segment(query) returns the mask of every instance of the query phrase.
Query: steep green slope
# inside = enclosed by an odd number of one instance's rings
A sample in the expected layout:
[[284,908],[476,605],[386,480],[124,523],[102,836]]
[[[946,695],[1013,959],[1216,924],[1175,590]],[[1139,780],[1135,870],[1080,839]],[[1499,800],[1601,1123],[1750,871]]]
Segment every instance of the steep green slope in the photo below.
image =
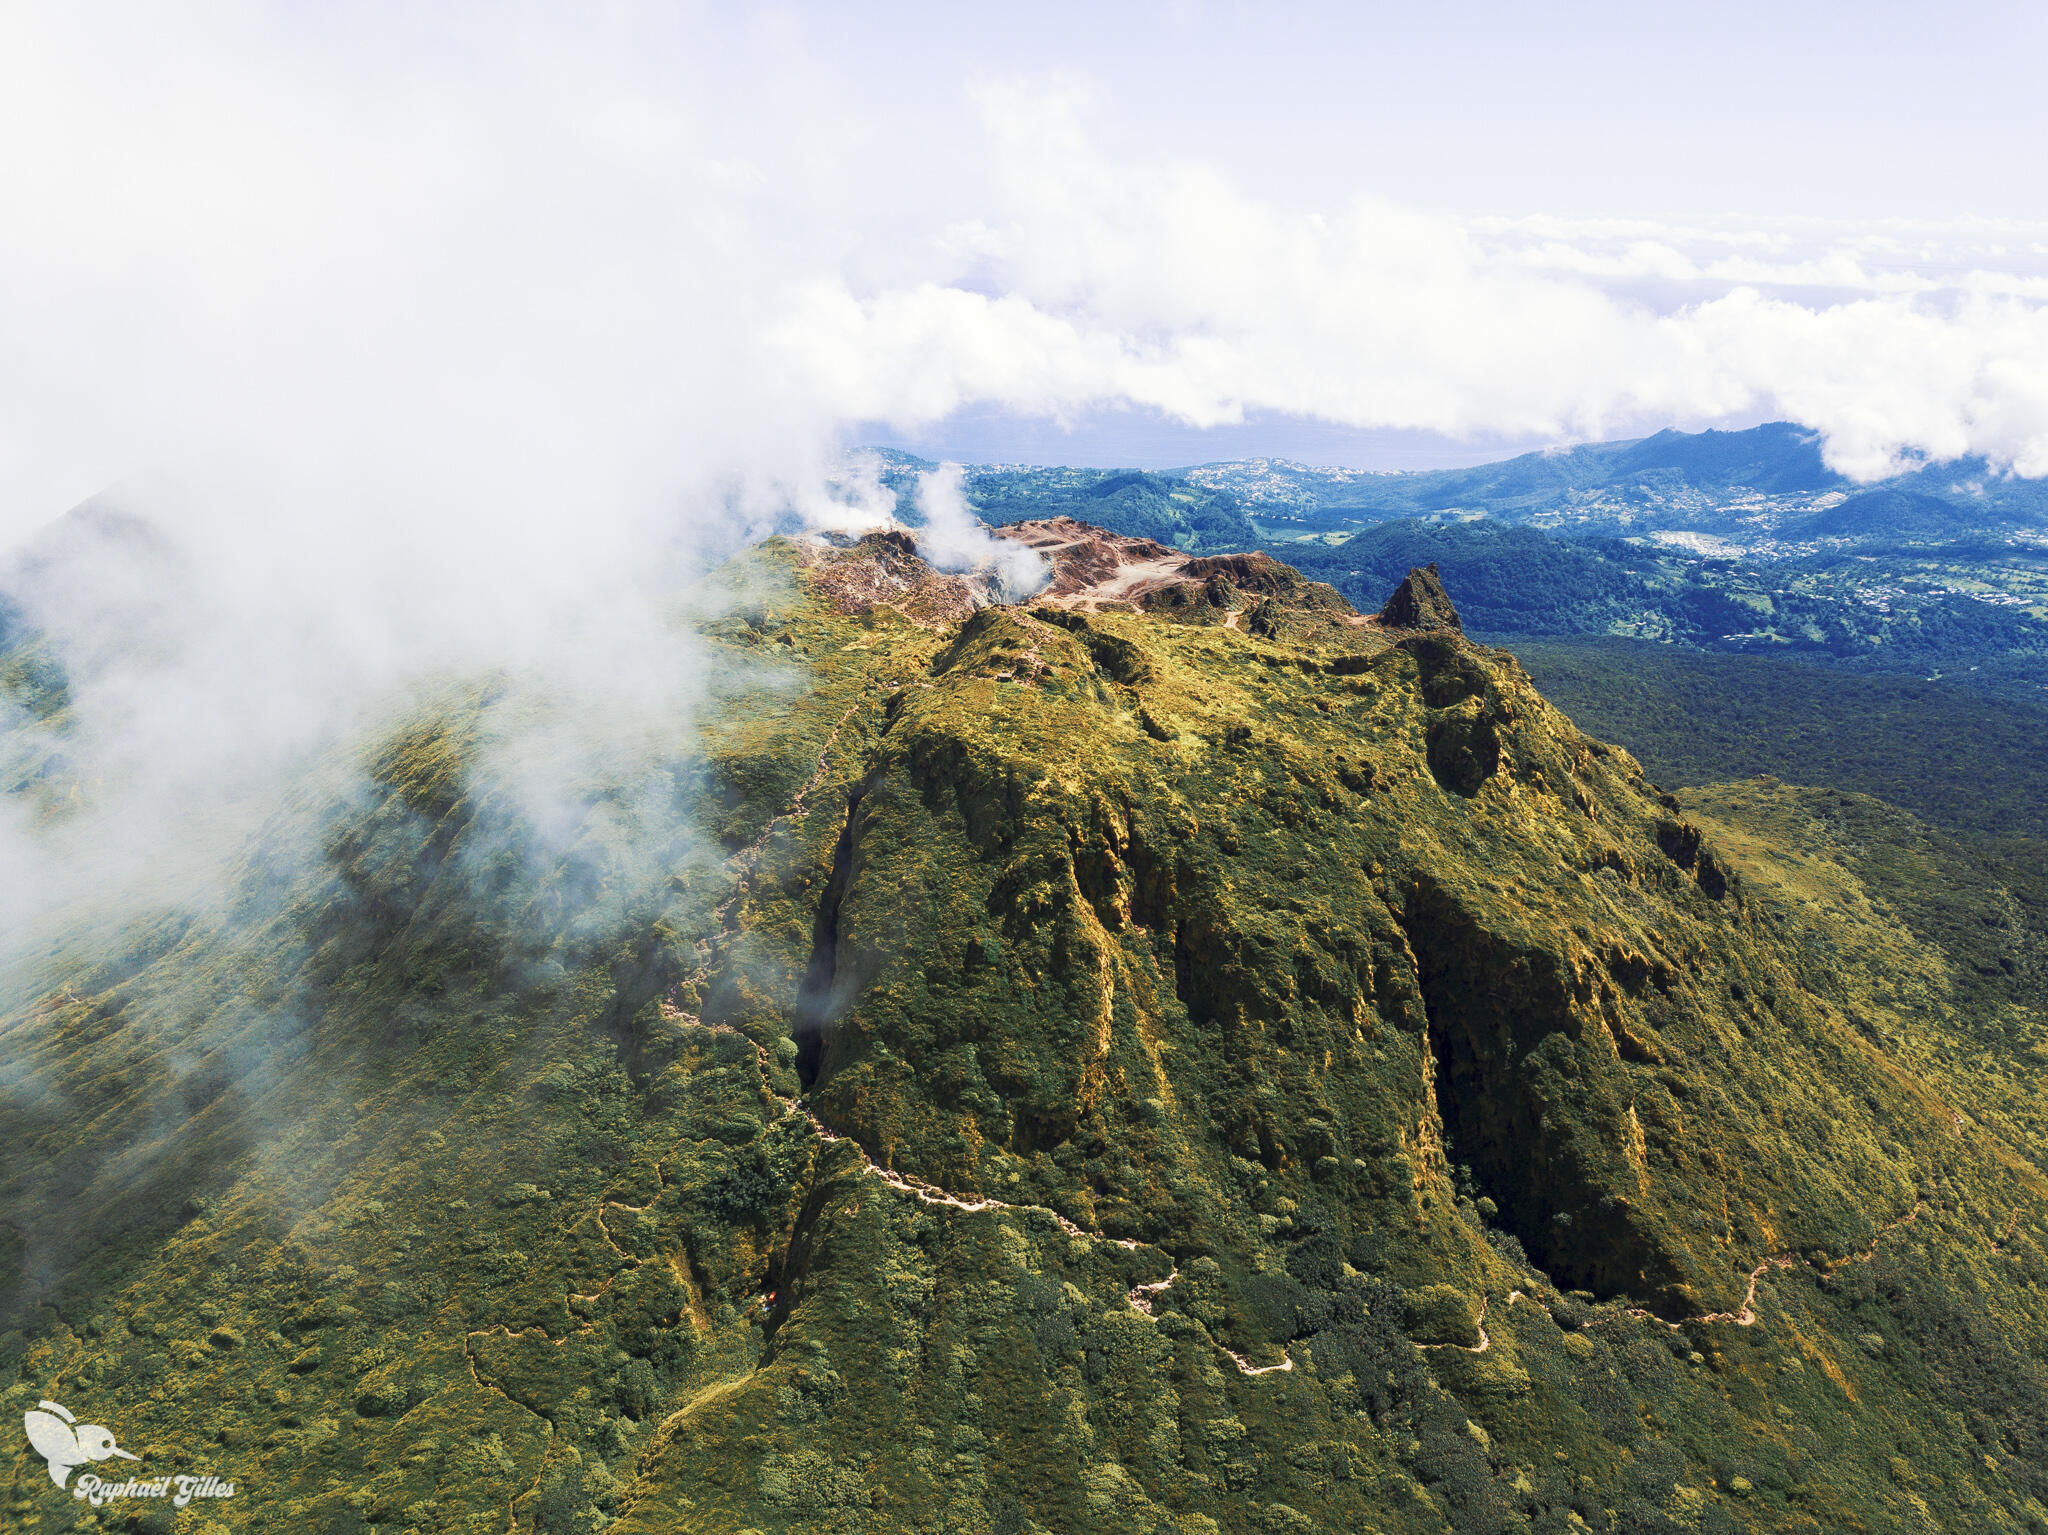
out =
[[[1707,831],[1543,700],[1513,658],[1458,636],[1360,623],[1313,587],[1248,594],[1219,574],[1148,596],[1144,609],[993,608],[950,621],[943,586],[882,540],[837,553],[772,541],[724,572],[725,614],[705,624],[725,699],[630,782],[539,838],[491,768],[517,696],[463,695],[373,750],[362,789],[307,808],[319,856],[251,866],[241,904],[75,953],[7,1020],[8,1408],[51,1397],[116,1430],[150,1468],[235,1476],[196,1528],[303,1530],[1405,1531],[1954,1528],[2047,1523],[2046,1180],[2009,1142],[2032,1122],[2024,1086],[1993,1117],[1918,1064],[1965,1039],[1954,990],[1895,999],[1922,959],[1884,944],[1837,963],[1769,874],[1805,856],[1763,830]],[[8,1498],[10,1528],[62,1529],[92,1518],[22,1449]]]
[[[1687,791],[1686,803],[1717,827],[1737,863],[1747,865],[1762,897],[1799,918],[1798,944],[1813,958],[1811,984],[1859,997],[1889,993],[1893,1012],[1908,1025],[1886,1043],[1940,1082],[1955,1104],[1997,1128],[2007,1143],[2038,1163],[2048,1163],[2048,1108],[2038,1090],[2039,1073],[2048,1059],[2048,866],[1992,858],[1879,799],[1832,789],[1796,787],[1761,778]],[[1931,1035],[1913,1023],[1928,1014],[1953,1017],[1954,1026]]]

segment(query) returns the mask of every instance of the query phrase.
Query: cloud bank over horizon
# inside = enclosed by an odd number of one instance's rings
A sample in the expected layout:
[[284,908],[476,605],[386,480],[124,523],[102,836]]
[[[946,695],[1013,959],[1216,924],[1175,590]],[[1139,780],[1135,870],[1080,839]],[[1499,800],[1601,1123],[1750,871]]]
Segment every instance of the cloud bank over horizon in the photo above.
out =
[[1585,440],[1676,424],[1695,427],[1781,416],[1821,432],[1832,466],[1865,480],[1895,472],[1910,460],[1980,456],[2028,477],[2048,472],[2048,229],[1987,225],[1897,229],[1665,226],[1639,220],[1456,218],[1360,195],[1323,212],[1268,204],[1205,166],[1180,162],[1113,163],[1091,147],[1077,94],[1012,86],[981,93],[1005,217],[953,225],[946,241],[952,274],[862,291],[833,278],[813,283],[775,338],[846,413],[885,422],[933,422],[975,405],[1057,418],[1106,407],[1136,406],[1200,429],[1236,425],[1255,413],[1467,437]]

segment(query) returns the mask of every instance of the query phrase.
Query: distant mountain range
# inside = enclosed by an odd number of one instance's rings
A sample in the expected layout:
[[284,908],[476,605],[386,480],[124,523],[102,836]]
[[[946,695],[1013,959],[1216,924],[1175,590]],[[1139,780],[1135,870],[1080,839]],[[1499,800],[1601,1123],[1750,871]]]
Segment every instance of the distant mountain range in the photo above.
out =
[[[1740,431],[1664,432],[1635,441],[1592,444],[1458,470],[1391,473],[1312,467],[1270,457],[1163,472],[984,465],[967,469],[964,491],[977,512],[994,525],[1063,514],[1202,554],[1264,548],[1367,605],[1414,565],[1436,561],[1474,631],[1499,638],[1625,636],[1705,650],[1802,656],[1869,672],[1955,678],[2035,698],[2048,686],[2048,482],[2019,479],[1972,460],[1927,465],[1875,485],[1859,485],[1827,468],[1816,436],[1788,423]],[[903,453],[881,453],[883,474],[912,522],[917,475],[936,466]]]
[[1463,469],[1382,474],[1313,468],[1275,459],[1199,466],[1182,472],[1191,482],[1233,493],[1255,519],[1281,530],[1312,534],[1405,517],[1486,515],[1571,533],[1705,532],[1749,544],[1807,540],[1946,537],[1955,529],[2048,527],[2048,486],[1997,474],[1981,459],[1926,465],[1874,487],[1859,485],[1827,467],[1817,437],[1789,423],[1773,423],[1744,431],[1664,432],[1639,440],[1585,445]]
[[1371,522],[1443,512],[1473,512],[1520,518],[1564,513],[1568,520],[1599,521],[1625,506],[1636,512],[1696,513],[1703,501],[1714,504],[1765,496],[1807,500],[1843,490],[1844,482],[1824,465],[1815,439],[1790,424],[1779,423],[1743,432],[1661,433],[1649,438],[1530,453],[1506,461],[1453,470],[1376,474],[1326,470],[1271,460],[1246,465],[1212,464],[1186,471],[1197,482],[1234,492],[1260,515],[1297,518],[1306,523]]
[[[1197,552],[1234,551],[1257,546],[1267,536],[1248,513],[1244,499],[1235,491],[1202,483],[1181,472],[1150,472],[1122,469],[979,465],[967,467],[965,492],[976,513],[995,526],[1065,514],[1122,533]],[[882,483],[897,493],[899,518],[915,526],[923,521],[914,494],[919,476],[938,467],[936,463],[894,450],[868,450],[880,461]]]
[[[1453,470],[1384,472],[1310,466],[1282,459],[1260,458],[1159,472],[990,465],[968,467],[967,494],[981,514],[996,524],[1060,511],[1188,547],[1215,548],[1337,534],[1396,519],[1491,517],[1573,535],[1703,534],[1767,556],[1787,545],[1880,541],[1935,542],[1962,534],[2048,529],[2048,483],[2010,477],[1973,458],[1925,465],[1874,486],[1853,482],[1826,466],[1817,435],[1782,421],[1742,431],[1660,432],[1651,437],[1530,453],[1500,462]],[[884,463],[884,480],[905,488],[932,463],[895,450],[875,450]],[[1128,528],[1114,519],[1125,509],[1134,515]]]

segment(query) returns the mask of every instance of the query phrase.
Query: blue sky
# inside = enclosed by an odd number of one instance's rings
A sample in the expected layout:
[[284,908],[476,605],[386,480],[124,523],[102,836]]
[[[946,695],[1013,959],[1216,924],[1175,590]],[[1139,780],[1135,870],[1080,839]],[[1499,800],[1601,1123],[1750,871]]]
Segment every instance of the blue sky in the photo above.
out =
[[994,74],[1087,76],[1104,95],[1102,147],[1122,159],[1170,152],[1215,163],[1277,197],[1314,203],[1363,190],[1410,204],[1466,212],[1948,219],[1968,215],[2048,219],[2048,188],[2029,158],[2048,130],[2037,64],[2048,51],[2048,8],[2028,4],[1774,3],[1462,3],[1435,4],[1049,4],[1018,10],[931,5],[815,6],[786,11],[788,32],[811,55],[911,89],[907,115],[947,116],[943,94],[918,85]]

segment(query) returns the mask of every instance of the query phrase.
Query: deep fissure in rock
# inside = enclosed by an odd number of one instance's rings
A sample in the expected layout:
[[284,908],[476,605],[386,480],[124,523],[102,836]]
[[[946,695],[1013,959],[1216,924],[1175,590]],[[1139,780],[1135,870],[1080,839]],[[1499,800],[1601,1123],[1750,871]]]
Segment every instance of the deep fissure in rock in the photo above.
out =
[[1560,1212],[1543,1210],[1546,1202],[1525,1186],[1535,1155],[1537,1128],[1525,1102],[1506,1080],[1502,1062],[1483,1057],[1451,1008],[1449,1017],[1440,988],[1424,982],[1428,1045],[1435,1072],[1434,1087],[1449,1162],[1470,1169],[1474,1193],[1493,1197],[1498,1207],[1497,1225],[1514,1234],[1537,1265],[1551,1271],[1554,1260],[1551,1218]]
[[1621,1105],[1578,1047],[1565,978],[1548,952],[1505,944],[1478,925],[1441,892],[1425,888],[1410,906],[1405,927],[1417,958],[1439,1115],[1453,1164],[1470,1167],[1475,1193],[1491,1196],[1499,1209],[1494,1224],[1517,1237],[1533,1262],[1563,1285],[1587,1289],[1604,1298],[1627,1293],[1660,1310],[1673,1301],[1665,1289],[1678,1277],[1638,1226],[1629,1197],[1635,1190],[1613,1163]]
[[793,1033],[798,1047],[797,1068],[802,1087],[808,1091],[815,1083],[822,1069],[826,1030],[838,1011],[833,992],[837,978],[840,911],[851,876],[854,846],[854,823],[862,795],[857,789],[849,797],[841,832],[835,845],[830,876],[814,922],[812,951],[799,992]]

